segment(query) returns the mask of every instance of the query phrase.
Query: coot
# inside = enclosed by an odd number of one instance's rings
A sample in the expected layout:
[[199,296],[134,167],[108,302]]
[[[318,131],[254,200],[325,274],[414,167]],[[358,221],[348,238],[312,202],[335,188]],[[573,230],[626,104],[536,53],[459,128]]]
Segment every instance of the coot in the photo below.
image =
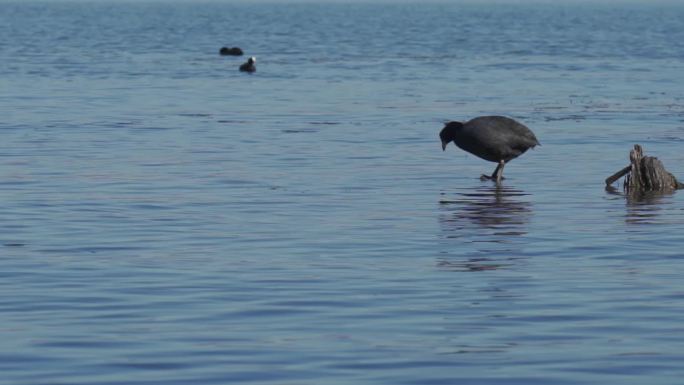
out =
[[506,163],[540,144],[532,131],[524,125],[510,118],[499,116],[482,116],[463,123],[454,121],[447,123],[440,133],[443,151],[449,142],[453,141],[458,147],[485,160],[498,163],[496,168],[491,176],[482,175],[482,179],[492,179],[499,183],[502,179],[503,170]]
[[240,56],[243,55],[243,51],[238,47],[234,47],[230,48],[226,47],[222,47],[219,52],[220,52],[220,55]]
[[256,58],[254,57],[250,57],[247,62],[242,64],[239,68],[240,71],[247,72],[255,72],[256,68],[254,64],[256,62]]

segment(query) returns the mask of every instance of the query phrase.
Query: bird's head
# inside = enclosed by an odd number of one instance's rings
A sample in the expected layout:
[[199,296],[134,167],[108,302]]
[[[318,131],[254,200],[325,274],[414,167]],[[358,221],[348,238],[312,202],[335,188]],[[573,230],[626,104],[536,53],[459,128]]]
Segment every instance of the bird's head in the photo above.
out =
[[453,121],[445,124],[444,128],[441,131],[439,135],[441,140],[443,152],[447,145],[454,140],[464,125],[460,122]]
[[252,56],[252,57],[249,58],[248,61],[250,64],[254,64],[256,62],[256,58]]

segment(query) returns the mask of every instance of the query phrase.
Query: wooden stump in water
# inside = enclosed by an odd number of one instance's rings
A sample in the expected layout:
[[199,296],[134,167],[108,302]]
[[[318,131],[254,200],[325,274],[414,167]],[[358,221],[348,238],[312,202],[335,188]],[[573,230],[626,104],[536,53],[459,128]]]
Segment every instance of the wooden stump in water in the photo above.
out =
[[607,187],[623,176],[626,175],[623,185],[623,189],[628,192],[641,191],[675,191],[673,190],[684,188],[684,184],[678,182],[676,178],[664,168],[663,164],[656,157],[644,156],[641,145],[636,144],[630,152],[630,165],[619,171],[605,180]]

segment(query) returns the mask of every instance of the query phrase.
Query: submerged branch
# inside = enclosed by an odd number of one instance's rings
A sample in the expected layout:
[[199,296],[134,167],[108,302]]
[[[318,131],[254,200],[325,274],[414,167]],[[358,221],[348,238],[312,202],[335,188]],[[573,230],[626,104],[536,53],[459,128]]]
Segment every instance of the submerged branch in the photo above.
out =
[[674,176],[665,169],[661,161],[654,157],[644,156],[641,145],[636,144],[630,152],[630,165],[617,172],[605,180],[607,188],[621,177],[626,175],[623,185],[623,189],[628,192],[631,191],[675,191],[673,190],[684,188],[684,184],[680,183]]

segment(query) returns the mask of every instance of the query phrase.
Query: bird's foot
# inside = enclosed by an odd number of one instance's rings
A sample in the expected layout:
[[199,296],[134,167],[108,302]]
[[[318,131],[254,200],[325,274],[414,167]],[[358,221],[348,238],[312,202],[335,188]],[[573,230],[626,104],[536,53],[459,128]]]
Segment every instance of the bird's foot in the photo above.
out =
[[[495,176],[491,176],[483,174],[480,177],[480,179],[481,181],[490,180],[496,181],[497,180]],[[502,180],[504,180],[506,178],[502,176],[501,179]]]

